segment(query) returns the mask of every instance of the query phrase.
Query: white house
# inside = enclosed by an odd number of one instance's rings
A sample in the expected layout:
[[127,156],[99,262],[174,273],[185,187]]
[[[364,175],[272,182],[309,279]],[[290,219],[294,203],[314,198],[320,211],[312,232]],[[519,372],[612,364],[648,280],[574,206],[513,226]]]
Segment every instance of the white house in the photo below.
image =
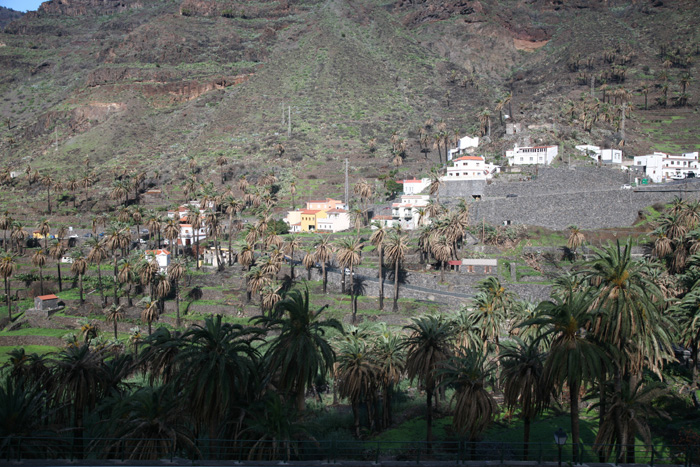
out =
[[447,161],[454,159],[452,158],[466,153],[473,153],[479,145],[479,137],[475,137],[465,136],[459,140],[456,148],[450,149],[448,150]]
[[166,272],[170,262],[170,252],[163,249],[157,250],[145,250],[145,259],[148,261],[155,259],[158,265],[160,272]]
[[430,178],[425,178],[417,179],[413,179],[400,181],[397,183],[403,184],[403,193],[407,195],[419,194],[425,190],[430,184]]
[[328,215],[324,218],[318,218],[316,222],[317,224],[316,229],[320,231],[328,231],[333,233],[350,229],[350,219],[348,211],[335,208],[337,209],[330,209],[325,213]]
[[491,179],[495,173],[500,171],[500,167],[493,164],[486,163],[483,156],[463,156],[453,160],[453,166],[447,168],[446,176],[441,177],[441,180],[446,182],[472,180],[484,180]]
[[372,230],[377,230],[377,224],[379,227],[392,228],[395,224],[398,225],[398,221],[391,216],[387,215],[374,215],[371,220],[372,226]]
[[634,167],[643,169],[647,177],[658,183],[676,178],[686,178],[689,172],[697,173],[700,167],[698,159],[698,152],[686,153],[676,156],[671,155],[660,152],[656,152],[652,154],[634,157]]
[[549,165],[558,154],[558,146],[521,147],[516,145],[513,150],[506,151],[506,157],[508,160],[509,165]]
[[429,223],[428,215],[423,210],[429,203],[430,195],[403,195],[398,203],[392,203],[392,213],[393,225],[399,224],[403,228],[409,230],[415,229],[421,226]]
[[583,152],[597,162],[605,164],[622,164],[622,151],[617,149],[601,149],[600,147],[591,145],[580,145],[575,147],[579,151]]

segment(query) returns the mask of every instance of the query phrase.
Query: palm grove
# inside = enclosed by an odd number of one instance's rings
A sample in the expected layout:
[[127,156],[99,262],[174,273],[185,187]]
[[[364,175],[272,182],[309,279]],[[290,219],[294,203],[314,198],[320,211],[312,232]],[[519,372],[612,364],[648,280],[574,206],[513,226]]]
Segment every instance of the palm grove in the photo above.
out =
[[[194,207],[188,213],[189,223],[205,225],[220,268],[237,264],[245,270],[245,300],[259,300],[260,314],[245,325],[228,323],[220,315],[183,329],[179,310],[182,293],[195,300],[199,289],[186,283],[193,266],[184,250],[163,274],[155,263],[132,251],[133,227],[148,226],[153,247],[159,248],[164,237],[174,244],[179,230],[175,223],[128,201],[143,190],[144,176],[123,174],[114,184],[115,216],[94,216],[92,223],[95,234],[101,225],[106,234],[72,250],[74,260],[71,269],[82,303],[86,281],[99,291],[106,322],[114,325],[114,342],[98,336],[94,323],[86,322],[65,348],[45,357],[15,349],[4,369],[0,402],[2,435],[6,440],[40,434],[59,439],[69,429],[72,452],[79,456],[94,449],[109,457],[117,445],[94,445],[93,438],[144,441],[120,446],[133,458],[159,458],[171,450],[197,452],[198,440],[251,441],[244,455],[253,458],[277,458],[295,449],[295,440],[309,438],[306,398],[315,392],[321,399],[324,387],[349,403],[353,413],[352,433],[358,437],[393,426],[392,400],[409,382],[424,391],[427,443],[431,442],[434,409],[449,395],[454,428],[466,440],[477,442],[500,410],[516,410],[524,423],[525,458],[531,422],[550,406],[569,406],[575,457],[579,441],[579,409],[582,396],[594,401],[599,416],[596,444],[600,457],[634,461],[633,439],[651,442],[649,418],[666,415],[653,403],[666,392],[663,366],[673,359],[672,342],[689,346],[694,363],[698,354],[698,256],[698,204],[677,200],[658,218],[654,254],[659,261],[632,261],[629,243],[604,248],[557,281],[550,299],[538,304],[523,303],[493,276],[480,283],[473,303],[452,314],[417,316],[399,332],[367,323],[354,327],[362,283],[353,276],[368,242],[377,248],[381,281],[389,269],[393,278],[392,309],[398,310],[400,274],[412,238],[400,229],[377,228],[368,240],[360,234],[367,221],[366,207],[355,212],[356,232],[343,236],[316,235],[310,242],[280,232],[272,214],[279,189],[275,175],[268,174],[251,183],[244,177],[222,194],[197,179],[194,170],[183,186],[186,195],[211,208],[203,213]],[[6,250],[0,257],[8,315],[12,315],[11,284],[19,259],[30,256],[43,292],[47,257],[56,261],[59,291],[64,287],[59,261],[69,250],[65,229],[58,229],[55,241],[48,245],[49,218],[36,225],[46,240],[26,251],[28,235],[21,222],[5,213],[0,219]],[[437,262],[444,283],[446,262],[457,257],[469,222],[469,204],[464,201],[450,210],[437,200],[426,207],[433,222],[423,227],[415,240],[422,260]],[[325,294],[329,269],[333,263],[351,272],[340,276],[350,298],[351,326],[326,318],[323,307],[315,308],[303,286],[277,276],[286,260],[297,258],[307,274],[319,267]],[[142,321],[148,326],[148,336],[135,332],[126,344],[117,340],[117,325],[138,295]],[[151,327],[164,312],[165,299],[175,299],[176,329]],[[362,180],[356,190],[364,207],[371,194]],[[574,228],[570,245],[575,250],[583,236]],[[44,179],[28,170],[28,184]],[[379,309],[384,308],[384,287],[380,281]],[[257,220],[246,224],[241,217],[245,210]],[[230,244],[226,258],[221,245],[225,240]],[[86,200],[92,183],[84,182]],[[32,453],[31,441],[20,446]],[[693,371],[692,386],[697,387],[697,373]]]

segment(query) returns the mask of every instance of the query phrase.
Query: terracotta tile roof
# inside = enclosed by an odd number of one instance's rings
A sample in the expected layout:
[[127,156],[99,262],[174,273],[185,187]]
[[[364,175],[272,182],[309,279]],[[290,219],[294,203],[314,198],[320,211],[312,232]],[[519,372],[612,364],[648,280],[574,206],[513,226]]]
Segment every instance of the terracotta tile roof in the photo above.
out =
[[325,212],[329,213],[345,213],[349,212],[343,209],[335,208],[333,209],[331,209]]
[[56,299],[60,298],[53,294],[49,294],[49,295],[38,296],[37,298],[38,298],[41,300],[47,300]]
[[162,255],[160,254],[170,255],[170,252],[164,249],[160,249],[158,250],[146,250],[145,253],[147,255]]
[[464,156],[453,160],[453,162],[465,160],[474,160],[483,161],[484,159],[483,157],[479,156]]
[[373,216],[372,220],[391,220],[393,219],[392,216],[384,215],[376,215],[378,216]]
[[311,214],[315,214],[321,211],[319,210],[303,210],[302,209],[301,214],[305,214],[309,215]]

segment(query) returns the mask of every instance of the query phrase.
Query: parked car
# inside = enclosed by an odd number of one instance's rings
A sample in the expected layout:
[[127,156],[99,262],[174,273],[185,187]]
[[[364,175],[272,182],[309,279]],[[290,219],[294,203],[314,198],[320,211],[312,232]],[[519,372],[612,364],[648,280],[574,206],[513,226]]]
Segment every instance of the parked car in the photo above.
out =
[[687,173],[687,178],[696,178],[696,174],[693,172],[691,171]]
[[626,185],[621,186],[621,189],[626,190],[631,190],[632,188],[632,186],[628,184],[624,184]]
[[685,175],[681,173],[678,173],[671,175],[671,179],[674,180],[681,180],[685,179]]
[[[344,274],[347,276],[348,276],[352,273],[351,272],[349,268],[345,268]],[[352,275],[353,276],[355,276],[355,272],[353,270]]]
[[512,194],[508,194],[507,193],[506,198],[514,198],[518,196],[517,194],[514,194],[510,193]]

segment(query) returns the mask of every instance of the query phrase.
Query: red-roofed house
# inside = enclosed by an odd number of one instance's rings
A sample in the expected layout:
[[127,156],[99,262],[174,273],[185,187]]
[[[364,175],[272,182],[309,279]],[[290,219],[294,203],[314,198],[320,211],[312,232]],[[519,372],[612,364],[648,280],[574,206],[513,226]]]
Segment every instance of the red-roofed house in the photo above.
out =
[[53,294],[38,296],[34,298],[34,307],[36,311],[47,312],[51,311],[59,308],[58,303],[59,297]]
[[170,251],[163,249],[157,250],[145,250],[145,259],[148,261],[155,259],[161,272],[165,272],[170,264]]
[[492,178],[494,173],[500,170],[498,166],[486,163],[483,156],[463,156],[453,160],[453,166],[447,168],[446,175],[440,179],[444,181],[485,180]]
[[314,200],[306,202],[306,210],[317,210],[326,211],[332,209],[347,209],[347,205],[346,207],[342,200],[336,200],[329,198],[324,199],[326,200]]

